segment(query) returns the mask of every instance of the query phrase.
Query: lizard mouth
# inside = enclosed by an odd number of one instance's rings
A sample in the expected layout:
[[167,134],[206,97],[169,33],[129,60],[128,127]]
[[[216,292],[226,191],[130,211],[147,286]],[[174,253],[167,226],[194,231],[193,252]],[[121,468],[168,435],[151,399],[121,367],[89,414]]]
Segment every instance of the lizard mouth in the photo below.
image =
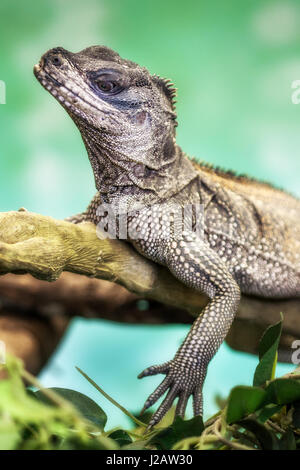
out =
[[76,112],[76,108],[75,105],[78,101],[78,96],[60,82],[48,72],[43,69],[39,63],[34,66],[34,74],[37,79],[46,90],[56,99],[64,106]]
[[[72,90],[46,69],[39,63],[34,66],[34,75],[44,88],[69,112],[83,118],[83,114],[86,118],[91,115],[91,111],[97,112],[99,118],[99,114],[109,115],[110,120],[115,121],[112,110],[104,106],[100,108],[93,103],[83,98],[79,93],[79,88],[77,85],[78,93]],[[100,118],[100,119],[104,120],[104,117]]]

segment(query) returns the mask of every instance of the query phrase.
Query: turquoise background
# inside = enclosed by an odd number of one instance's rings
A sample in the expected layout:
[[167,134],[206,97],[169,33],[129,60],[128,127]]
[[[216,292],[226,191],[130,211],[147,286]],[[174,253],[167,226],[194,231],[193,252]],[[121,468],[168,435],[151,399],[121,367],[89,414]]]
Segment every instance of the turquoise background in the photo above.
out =
[[[153,73],[172,78],[178,88],[178,142],[187,153],[223,167],[273,182],[299,196],[300,149],[300,105],[292,104],[292,82],[300,78],[300,7],[298,1],[256,0],[165,1],[109,0],[0,0],[0,79],[6,83],[6,105],[0,105],[0,211],[8,211],[23,206],[32,211],[61,218],[85,209],[95,190],[92,172],[79,134],[71,120],[60,106],[37,82],[32,73],[33,66],[47,49],[60,45],[75,52],[92,44],[103,44],[114,48],[123,56],[148,67]],[[187,326],[133,326],[113,324],[105,321],[74,319],[56,354],[41,375],[44,385],[70,387],[84,392],[96,399],[110,415],[109,426],[128,423],[126,418],[99,397],[74,369],[77,364],[95,379],[104,389],[131,410],[138,411],[148,394],[162,378],[155,377],[137,381],[136,376],[145,366],[171,358],[187,331]],[[210,365],[204,391],[206,416],[215,410],[214,397],[217,392],[225,396],[232,385],[250,382],[257,361],[255,357],[232,351],[224,344]],[[285,372],[291,366],[279,366],[278,374]]]

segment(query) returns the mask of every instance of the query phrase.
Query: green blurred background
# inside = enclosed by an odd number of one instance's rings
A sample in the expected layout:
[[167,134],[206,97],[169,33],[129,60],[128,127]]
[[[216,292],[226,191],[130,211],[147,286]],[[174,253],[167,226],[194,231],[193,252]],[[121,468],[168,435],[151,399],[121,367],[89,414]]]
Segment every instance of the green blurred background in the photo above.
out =
[[[223,167],[273,182],[299,196],[300,150],[300,105],[291,104],[292,82],[300,78],[300,6],[298,0],[212,0],[208,1],[132,0],[0,0],[0,79],[6,83],[6,105],[0,105],[0,211],[8,211],[23,206],[32,211],[61,218],[85,209],[95,190],[92,172],[79,133],[63,109],[37,82],[32,73],[33,66],[47,49],[60,46],[75,52],[90,45],[103,44],[115,49],[123,56],[149,68],[151,72],[172,78],[178,88],[178,142],[187,153]],[[103,388],[130,409],[136,412],[161,377],[155,377],[137,381],[135,376],[145,367],[171,358],[187,331],[187,326],[130,326],[76,319],[72,323],[56,354],[41,375],[45,385],[72,387],[97,399],[110,414],[109,426],[128,422],[90,388],[74,370],[74,364],[78,365],[93,377]],[[210,366],[205,387],[206,416],[215,411],[214,397],[217,392],[224,396],[233,385],[250,382],[257,358],[231,351],[224,344]],[[290,366],[280,366],[281,374]]]

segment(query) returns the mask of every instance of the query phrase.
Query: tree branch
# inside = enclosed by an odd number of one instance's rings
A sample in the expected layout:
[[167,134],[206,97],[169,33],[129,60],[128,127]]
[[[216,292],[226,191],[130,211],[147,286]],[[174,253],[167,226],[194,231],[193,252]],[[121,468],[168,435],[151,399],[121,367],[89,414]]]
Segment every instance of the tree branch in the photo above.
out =
[[[207,302],[207,298],[176,280],[166,268],[156,264],[138,254],[129,244],[116,240],[102,240],[97,237],[95,225],[89,223],[73,224],[22,210],[17,212],[0,213],[0,274],[8,274],[0,279],[0,297],[5,308],[16,314],[16,310],[22,311],[22,319],[37,313],[49,327],[53,328],[53,312],[66,318],[57,330],[57,338],[62,334],[71,315],[99,316],[119,321],[146,323],[155,323],[178,322],[191,323],[195,314],[199,312]],[[300,338],[300,300],[296,299],[275,301],[243,296],[237,317],[226,340],[232,347],[249,352],[256,352],[259,338],[266,326],[278,321],[280,311],[284,312],[284,324],[281,344],[282,352],[291,356],[291,341]],[[138,308],[137,299],[141,297],[150,301],[148,308],[144,311]],[[36,279],[26,276],[15,276],[7,273],[22,274],[28,273]],[[44,337],[37,326],[35,338]],[[0,322],[0,340],[3,334]],[[56,340],[48,350],[55,347]],[[111,281],[120,285],[109,283],[105,281]],[[51,283],[42,281],[57,281]],[[87,277],[75,276],[79,274]]]
[[204,306],[207,299],[195,291],[186,287],[172,276],[167,269],[152,262],[139,255],[129,244],[116,240],[101,240],[97,237],[95,224],[89,223],[75,224],[28,212],[14,212],[0,213],[0,274],[10,273],[21,274],[28,273],[40,280],[55,281],[63,271],[71,272],[118,283],[133,293],[192,311],[198,310]]

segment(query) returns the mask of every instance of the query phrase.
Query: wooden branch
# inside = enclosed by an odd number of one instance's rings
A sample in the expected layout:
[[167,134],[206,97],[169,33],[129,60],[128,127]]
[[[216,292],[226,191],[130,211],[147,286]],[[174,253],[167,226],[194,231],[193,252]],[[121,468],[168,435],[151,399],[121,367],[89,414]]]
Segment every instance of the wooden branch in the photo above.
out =
[[115,282],[125,287],[130,291],[145,298],[150,298],[192,311],[197,311],[205,305],[207,299],[195,291],[186,287],[172,276],[167,269],[147,260],[136,252],[129,244],[116,240],[102,240],[97,237],[95,224],[89,223],[74,224],[25,211],[0,213],[0,274],[11,273],[21,274],[28,273],[41,280],[53,281],[57,279],[63,271],[66,271]]
[[5,343],[7,352],[11,353],[20,358],[24,361],[27,370],[36,375],[45,364],[55,349],[67,327],[69,319],[61,316],[52,318],[45,318],[34,315],[22,316],[19,311],[15,312],[7,311],[1,308],[0,315],[0,339]]
[[[186,287],[173,277],[167,269],[152,262],[139,255],[129,244],[116,240],[102,240],[97,237],[95,226],[89,222],[77,225],[21,210],[17,212],[0,213],[0,274],[7,274],[0,279],[0,298],[4,304],[5,313],[9,310],[15,319],[17,310],[23,320],[36,315],[42,318],[44,330],[53,327],[53,315],[57,314],[65,319],[56,327],[56,339],[46,351],[50,354],[67,324],[68,318],[72,315],[98,316],[118,321],[146,323],[156,323],[177,322],[192,323],[194,314],[199,313],[207,301],[206,297],[193,290]],[[259,338],[267,326],[278,321],[280,310],[285,316],[281,347],[286,359],[290,358],[292,340],[300,338],[300,299],[274,301],[243,296],[237,317],[227,338],[228,343],[234,348],[250,352],[256,352]],[[150,300],[147,310],[138,309],[137,298],[141,298]],[[40,333],[40,326],[35,331],[36,341],[47,336]],[[29,276],[17,276],[6,273],[23,274],[28,273],[36,279]],[[4,329],[3,322],[0,326],[0,340]],[[36,345],[30,349],[36,353]],[[51,283],[43,281],[56,281]],[[107,283],[111,281],[118,284]]]

